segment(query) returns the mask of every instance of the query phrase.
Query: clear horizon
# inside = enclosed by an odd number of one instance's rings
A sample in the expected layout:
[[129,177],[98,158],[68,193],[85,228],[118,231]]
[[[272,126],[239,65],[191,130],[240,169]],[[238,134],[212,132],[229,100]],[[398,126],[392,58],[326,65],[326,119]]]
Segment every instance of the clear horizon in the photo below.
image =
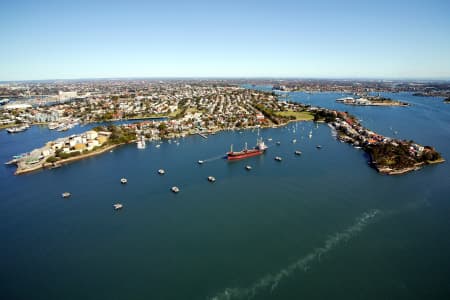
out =
[[178,80],[190,80],[194,81],[199,80],[264,80],[282,81],[297,80],[301,81],[303,80],[346,81],[402,81],[421,82],[419,81],[428,82],[450,82],[450,78],[381,78],[383,77],[375,78],[370,78],[362,77],[358,78],[354,77],[301,77],[253,77],[231,76],[227,77],[211,76],[203,77],[199,76],[173,77],[168,76],[164,77],[153,76],[149,77],[141,76],[131,76],[129,77],[113,77],[69,78],[55,78],[33,79],[4,80],[0,80],[0,84],[9,83],[34,82],[68,81],[87,81],[91,80],[95,81],[108,80]]
[[422,80],[450,80],[450,20],[447,15],[450,10],[450,2],[441,0],[429,1],[380,1],[370,4],[359,1],[318,1],[228,1],[224,3],[211,3],[207,1],[182,2],[178,0],[161,3],[133,0],[126,3],[111,3],[107,1],[82,1],[66,3],[58,1],[43,1],[37,2],[24,0],[1,4],[0,23],[3,45],[0,51],[0,81],[64,80],[124,78],[174,78],[325,79]]

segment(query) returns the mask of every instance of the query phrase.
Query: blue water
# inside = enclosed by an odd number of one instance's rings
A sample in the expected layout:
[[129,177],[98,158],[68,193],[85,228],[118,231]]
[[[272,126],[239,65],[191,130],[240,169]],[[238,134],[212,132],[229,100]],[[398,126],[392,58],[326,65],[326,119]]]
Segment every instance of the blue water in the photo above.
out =
[[[274,139],[265,155],[231,163],[221,158],[233,143],[235,150],[246,143],[255,144],[258,132],[254,130],[223,132],[205,139],[195,136],[179,139],[180,144],[164,142],[159,149],[151,142],[144,151],[128,145],[107,153],[59,168],[16,177],[12,167],[0,167],[0,298],[5,299],[341,299],[448,299],[450,295],[450,237],[450,171],[447,163],[433,166],[402,176],[382,176],[368,166],[365,153],[333,139],[327,126],[305,122],[281,128],[260,130],[260,136]],[[343,95],[334,93],[289,93],[291,100],[348,111],[361,119],[364,125],[382,134],[434,145],[446,159],[450,157],[450,107],[437,98],[414,97],[406,93],[386,95],[410,103],[411,107],[362,107],[346,106],[333,101]],[[89,125],[60,133],[37,127],[16,135],[0,132],[0,161],[6,161],[13,155],[31,150],[56,137],[87,130]],[[123,211],[113,211],[112,204],[118,202],[125,204]],[[65,191],[73,192],[70,199],[62,199],[60,194]],[[182,190],[178,195],[169,191],[174,184]],[[211,174],[218,180],[212,184],[205,179]],[[156,175],[159,168],[166,169],[166,176]],[[128,178],[128,185],[120,185],[120,177]],[[273,159],[276,154],[284,158],[281,163]],[[254,167],[250,172],[243,169],[248,163]],[[303,151],[301,156],[294,156],[295,149]],[[196,163],[199,159],[207,160],[202,166]],[[314,133],[311,140],[307,135],[311,129]]]

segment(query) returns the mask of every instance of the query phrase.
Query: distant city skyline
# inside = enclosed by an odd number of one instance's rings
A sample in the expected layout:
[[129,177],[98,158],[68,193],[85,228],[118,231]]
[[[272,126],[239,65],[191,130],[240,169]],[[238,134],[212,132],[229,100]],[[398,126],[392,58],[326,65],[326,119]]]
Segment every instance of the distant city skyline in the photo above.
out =
[[117,3],[84,0],[65,3],[61,1],[24,1],[2,3],[0,13],[0,31],[2,38],[0,53],[0,81],[101,78],[301,78],[394,79],[450,79],[450,17],[450,1],[442,0],[426,1],[379,1],[368,3],[361,1],[230,1],[215,3],[211,1],[174,1],[154,2],[133,0]]

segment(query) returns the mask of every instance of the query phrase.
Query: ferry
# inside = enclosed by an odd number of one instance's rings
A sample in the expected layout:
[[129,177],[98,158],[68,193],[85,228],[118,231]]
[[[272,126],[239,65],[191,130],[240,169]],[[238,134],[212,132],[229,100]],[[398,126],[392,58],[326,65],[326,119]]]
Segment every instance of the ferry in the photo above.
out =
[[356,100],[352,97],[342,97],[344,98],[340,98],[336,99],[336,102],[349,103],[354,103],[355,101]]
[[252,149],[247,149],[247,142],[245,145],[244,149],[240,151],[237,152],[233,151],[233,149],[232,144],[230,150],[227,154],[227,159],[230,160],[237,160],[246,158],[263,154],[268,147],[265,144],[262,139],[259,139],[256,146]]
[[14,127],[6,129],[7,132],[10,133],[15,133],[22,132],[28,129],[29,127],[29,125],[27,124],[24,125],[16,127]]

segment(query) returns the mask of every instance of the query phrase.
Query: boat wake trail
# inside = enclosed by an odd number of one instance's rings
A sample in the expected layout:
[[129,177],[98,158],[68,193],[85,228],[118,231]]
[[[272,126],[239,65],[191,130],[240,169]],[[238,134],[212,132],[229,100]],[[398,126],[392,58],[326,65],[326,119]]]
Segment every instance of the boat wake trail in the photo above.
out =
[[307,271],[313,262],[320,261],[321,257],[329,252],[341,244],[346,242],[358,234],[369,224],[382,215],[382,211],[374,209],[364,213],[354,221],[356,222],[346,229],[331,236],[325,241],[323,246],[315,249],[309,254],[299,259],[277,273],[266,275],[247,288],[227,288],[222,292],[211,298],[213,300],[246,299],[250,299],[256,296],[256,294],[262,291],[267,290],[273,291],[283,279],[290,277],[295,272],[299,270]]
[[212,162],[217,160],[222,159],[227,155],[223,154],[222,155],[206,159],[203,160],[203,162]]

